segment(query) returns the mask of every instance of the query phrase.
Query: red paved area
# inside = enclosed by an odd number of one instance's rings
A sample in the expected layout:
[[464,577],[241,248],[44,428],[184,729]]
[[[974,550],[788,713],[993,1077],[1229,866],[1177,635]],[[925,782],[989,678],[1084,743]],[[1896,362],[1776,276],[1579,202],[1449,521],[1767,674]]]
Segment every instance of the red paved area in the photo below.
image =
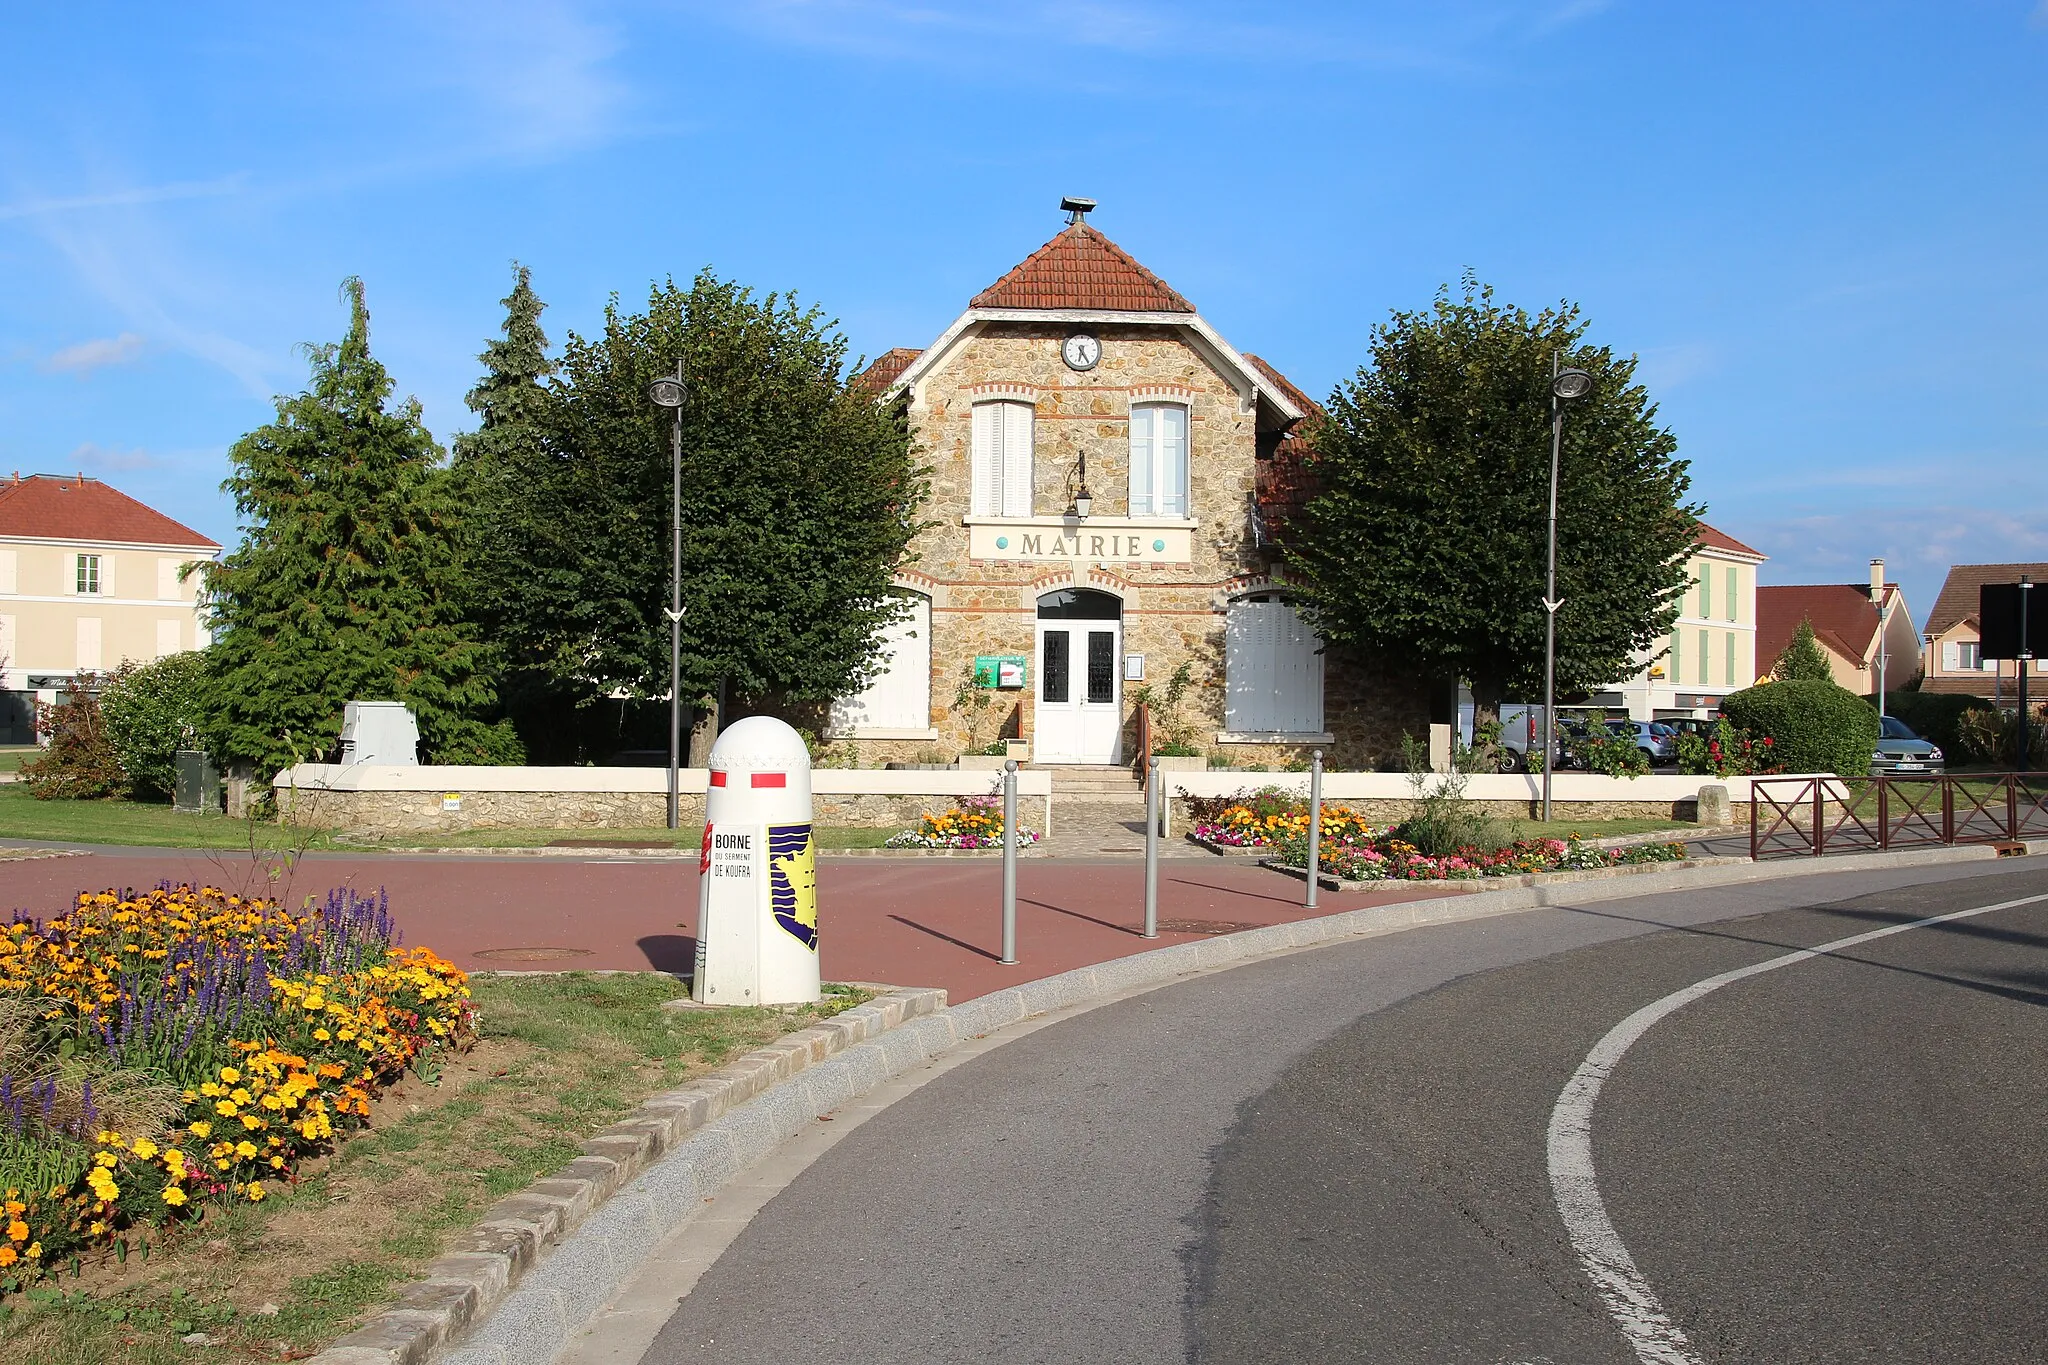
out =
[[[1000,866],[998,860],[825,859],[820,866],[821,967],[827,979],[944,987],[953,1000],[1205,935],[1164,931],[1156,942],[1141,938],[1143,863],[1025,860],[1019,866],[1018,965],[1000,965]],[[315,857],[303,861],[277,891],[295,901],[341,884],[386,889],[407,943],[428,945],[466,969],[597,968],[688,972],[695,961],[696,860],[575,861],[561,858]],[[17,909],[44,916],[65,908],[76,891],[194,880],[261,895],[266,881],[245,856],[141,849],[80,857],[0,862],[0,914]],[[1227,860],[1177,859],[1162,862],[1159,893],[1162,925],[1179,919],[1250,928],[1304,918],[1299,881]],[[1425,885],[1362,894],[1324,893],[1320,914],[1441,893]],[[521,962],[476,957],[481,950],[575,948],[586,954],[560,960]]]

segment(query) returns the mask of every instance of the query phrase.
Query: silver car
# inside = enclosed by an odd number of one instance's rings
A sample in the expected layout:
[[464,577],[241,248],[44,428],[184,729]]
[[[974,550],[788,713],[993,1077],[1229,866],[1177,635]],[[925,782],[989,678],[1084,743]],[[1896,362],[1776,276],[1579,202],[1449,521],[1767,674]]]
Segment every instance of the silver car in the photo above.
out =
[[1610,719],[1605,724],[1608,729],[1621,736],[1633,736],[1639,749],[1644,753],[1653,766],[1675,762],[1677,733],[1670,726],[1642,721],[1622,719]]
[[1892,774],[1941,773],[1945,771],[1945,758],[1939,747],[1917,735],[1913,730],[1897,717],[1886,715],[1881,720],[1881,734],[1872,756],[1870,772]]

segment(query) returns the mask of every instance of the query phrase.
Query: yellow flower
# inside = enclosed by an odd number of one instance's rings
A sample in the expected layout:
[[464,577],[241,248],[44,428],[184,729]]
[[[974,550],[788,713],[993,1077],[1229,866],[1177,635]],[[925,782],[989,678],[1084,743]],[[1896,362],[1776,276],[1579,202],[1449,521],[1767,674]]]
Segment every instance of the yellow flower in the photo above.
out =
[[162,1192],[162,1201],[174,1207],[181,1206],[188,1202],[188,1198],[184,1191],[177,1185],[168,1185]]
[[194,1137],[203,1139],[209,1136],[211,1131],[211,1124],[205,1121],[195,1121],[188,1126],[188,1132]]
[[243,1075],[237,1068],[229,1066],[222,1068],[219,1074],[222,1080],[231,1084],[240,1081]]
[[250,1182],[244,1188],[250,1201],[259,1202],[264,1198],[264,1192],[260,1182]]
[[7,1228],[7,1236],[13,1241],[25,1241],[29,1234],[29,1229],[26,1223],[17,1219],[9,1224]]
[[216,1104],[215,1109],[218,1114],[224,1117],[234,1117],[238,1112],[238,1106],[231,1100],[223,1099]]
[[132,1151],[137,1157],[147,1160],[154,1157],[159,1150],[153,1142],[146,1138],[140,1138],[133,1144]]

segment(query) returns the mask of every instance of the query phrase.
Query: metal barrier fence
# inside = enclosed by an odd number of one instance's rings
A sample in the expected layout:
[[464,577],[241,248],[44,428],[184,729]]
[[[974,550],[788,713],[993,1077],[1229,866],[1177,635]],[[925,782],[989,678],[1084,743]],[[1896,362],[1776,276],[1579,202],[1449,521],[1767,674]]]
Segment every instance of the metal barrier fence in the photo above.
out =
[[1758,778],[1751,779],[1750,848],[1752,859],[1955,844],[2013,842],[2034,837],[2048,838],[2048,772],[1909,776]]

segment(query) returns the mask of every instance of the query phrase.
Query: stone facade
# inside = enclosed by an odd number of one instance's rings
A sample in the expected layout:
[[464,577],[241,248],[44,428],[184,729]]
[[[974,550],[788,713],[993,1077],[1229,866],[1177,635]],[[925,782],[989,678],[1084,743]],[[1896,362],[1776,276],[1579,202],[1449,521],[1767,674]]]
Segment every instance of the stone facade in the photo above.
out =
[[[899,585],[931,600],[929,738],[840,736],[862,765],[959,755],[1005,737],[1034,738],[1041,668],[1037,630],[1039,597],[1066,587],[1097,590],[1121,601],[1122,653],[1144,655],[1144,682],[1158,693],[1185,663],[1191,674],[1176,717],[1155,717],[1155,730],[1182,727],[1199,750],[1250,763],[1293,763],[1320,747],[1332,767],[1383,768],[1399,761],[1402,734],[1427,735],[1428,701],[1421,682],[1325,659],[1324,733],[1224,741],[1225,619],[1232,597],[1273,586],[1271,550],[1257,541],[1251,507],[1260,459],[1293,421],[1266,378],[1220,344],[1193,315],[1076,313],[1026,318],[973,310],[901,379],[912,427],[932,474],[932,498]],[[1030,519],[972,516],[974,405],[989,401],[1029,402],[1033,413],[1033,497]],[[1149,401],[1185,406],[1188,418],[1189,518],[1130,515],[1132,405]],[[981,655],[1017,655],[1029,660],[1026,686],[1016,691],[974,688],[972,662]],[[1100,342],[1099,363],[1077,371],[1062,358],[1062,342],[1078,332]],[[1071,544],[1072,557],[1024,559],[994,552],[998,533],[1012,546]],[[1118,661],[1125,761],[1138,751],[1135,709]],[[1085,520],[1061,519],[1078,487],[1083,458],[1093,508]]]

